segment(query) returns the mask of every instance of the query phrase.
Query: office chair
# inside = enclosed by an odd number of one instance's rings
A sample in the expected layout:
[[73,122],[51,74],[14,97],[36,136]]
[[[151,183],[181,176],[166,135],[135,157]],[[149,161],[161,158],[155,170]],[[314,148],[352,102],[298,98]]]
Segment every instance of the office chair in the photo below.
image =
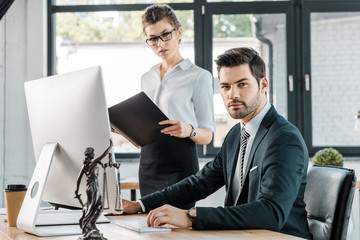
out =
[[307,184],[305,189],[304,200],[306,204],[306,208],[309,228],[314,240],[341,240],[346,239],[348,226],[354,194],[356,182],[356,178],[354,170],[330,166],[322,166],[314,165],[309,171],[307,177]]

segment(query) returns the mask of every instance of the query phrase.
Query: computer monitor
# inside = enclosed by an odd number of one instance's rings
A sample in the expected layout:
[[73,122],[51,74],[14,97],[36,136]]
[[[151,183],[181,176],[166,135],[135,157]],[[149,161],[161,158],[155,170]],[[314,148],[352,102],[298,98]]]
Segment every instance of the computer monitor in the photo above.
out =
[[[92,147],[95,151],[95,158],[99,156],[108,148],[111,135],[108,113],[101,71],[101,67],[93,67],[77,71],[48,77],[31,81],[25,82],[25,93],[33,145],[37,164],[24,201],[18,220],[18,226],[24,230],[40,236],[46,236],[34,228],[38,225],[35,221],[39,216],[34,216],[34,220],[26,216],[38,213],[29,213],[29,208],[34,207],[38,209],[40,205],[35,198],[58,205],[76,208],[82,208],[75,196],[76,183],[85,157],[84,152],[87,147]],[[109,207],[108,211],[115,212],[115,208],[117,181],[117,174],[114,168],[106,168],[108,191]],[[84,176],[80,190],[82,200],[86,203],[86,177]],[[101,194],[103,191],[103,169],[99,166],[99,183]],[[108,156],[102,160],[103,164],[108,161]],[[29,227],[30,223],[34,226]]]

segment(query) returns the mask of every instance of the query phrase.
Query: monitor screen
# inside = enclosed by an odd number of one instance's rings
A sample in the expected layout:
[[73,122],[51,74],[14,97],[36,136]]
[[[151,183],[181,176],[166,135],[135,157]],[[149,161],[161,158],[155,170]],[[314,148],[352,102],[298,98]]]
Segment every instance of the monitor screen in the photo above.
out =
[[[84,152],[87,147],[92,147],[95,151],[95,158],[99,156],[108,148],[111,135],[108,113],[101,71],[101,67],[93,67],[82,70],[48,77],[31,81],[25,82],[25,92],[31,132],[35,156],[37,160],[43,147],[47,143],[55,142],[59,144],[55,152],[48,176],[42,200],[48,202],[62,206],[81,207],[75,196],[76,183],[85,157]],[[110,211],[114,211],[116,196],[116,172],[114,168],[107,168],[106,172],[107,178],[109,206],[105,203]],[[84,175],[80,189],[83,202],[87,202],[85,190],[86,180]],[[101,194],[103,191],[103,169],[99,166],[99,183]],[[101,161],[104,163],[108,162],[108,156]]]

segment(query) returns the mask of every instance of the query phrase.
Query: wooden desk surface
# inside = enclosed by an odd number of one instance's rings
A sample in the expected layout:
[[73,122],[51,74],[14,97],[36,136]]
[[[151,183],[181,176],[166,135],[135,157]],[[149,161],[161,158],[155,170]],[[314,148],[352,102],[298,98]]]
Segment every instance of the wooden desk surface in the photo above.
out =
[[[202,231],[186,229],[180,229],[176,228],[169,232],[139,233],[121,227],[113,223],[108,224],[99,224],[97,225],[99,229],[108,240],[126,239],[129,240],[184,240],[182,239],[190,240],[194,239],[199,240],[224,240],[233,239],[240,240],[244,239],[261,240],[267,240],[271,239],[282,240],[302,239],[292,236],[266,230],[243,230],[209,231]],[[8,227],[6,221],[4,223],[5,215],[0,215],[0,240],[6,240],[10,239],[17,240],[33,240],[40,239],[53,240],[76,240],[78,236],[74,236],[38,237],[24,232],[14,227]],[[143,217],[145,222],[146,215],[142,214],[141,215],[113,216],[108,218],[113,222],[120,221],[136,217]]]

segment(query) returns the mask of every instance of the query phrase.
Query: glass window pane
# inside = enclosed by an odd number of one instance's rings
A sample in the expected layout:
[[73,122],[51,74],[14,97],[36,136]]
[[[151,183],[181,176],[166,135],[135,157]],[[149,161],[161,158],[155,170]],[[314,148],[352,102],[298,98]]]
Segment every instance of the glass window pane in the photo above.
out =
[[139,4],[146,3],[144,4],[161,3],[176,3],[189,2],[193,2],[193,0],[55,0],[55,5],[97,5],[116,4]]
[[[97,65],[102,67],[105,88],[108,106],[111,106],[136,94],[141,91],[140,80],[141,75],[151,67],[161,61],[153,52],[149,46],[145,43],[145,38],[142,33],[141,17],[142,11],[135,11],[131,12],[92,12],[70,13],[56,13],[56,67],[57,73],[63,73]],[[176,11],[179,18],[183,23],[184,32],[180,49],[182,56],[189,59],[194,63],[194,50],[193,11]],[[116,134],[115,145],[116,152],[137,152],[140,151],[124,138],[120,138]]]
[[[269,93],[269,101],[274,104],[279,113],[287,118],[287,78],[286,51],[285,14],[237,14],[235,15],[213,15],[213,59],[216,59],[218,55],[231,48],[238,47],[251,47],[258,51],[265,62],[267,66],[267,76],[270,82]],[[216,131],[214,135],[214,146],[217,147],[221,146],[223,139],[232,126],[240,120],[231,119],[224,105],[220,95],[218,80],[218,76],[215,63],[213,63],[214,85],[214,103],[215,111]]]
[[264,1],[291,1],[289,0],[207,0],[207,2],[249,2]]
[[311,90],[312,112],[312,144],[315,146],[359,146],[360,140],[360,134],[354,130],[355,122],[355,116],[360,108],[360,86],[359,82],[360,68],[360,13],[351,12],[343,13],[311,13]]

